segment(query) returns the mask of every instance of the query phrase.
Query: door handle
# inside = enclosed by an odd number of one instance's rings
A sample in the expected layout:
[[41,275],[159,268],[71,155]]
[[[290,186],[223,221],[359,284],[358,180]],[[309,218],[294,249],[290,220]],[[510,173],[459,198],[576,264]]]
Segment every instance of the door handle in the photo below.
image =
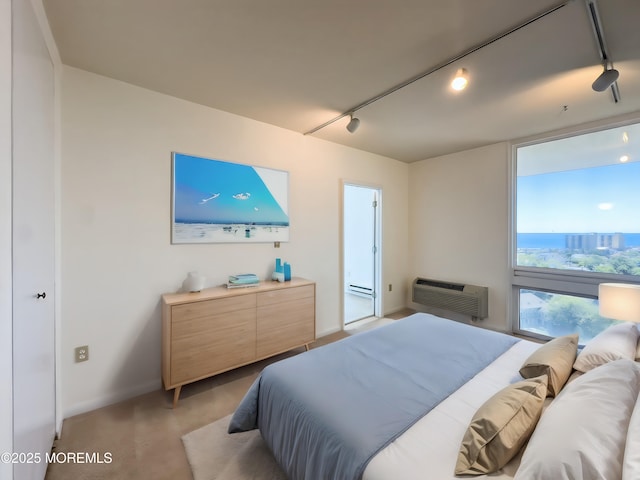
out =
[[41,298],[44,299],[46,298],[46,292],[41,292],[43,293],[37,293],[36,298],[39,299]]

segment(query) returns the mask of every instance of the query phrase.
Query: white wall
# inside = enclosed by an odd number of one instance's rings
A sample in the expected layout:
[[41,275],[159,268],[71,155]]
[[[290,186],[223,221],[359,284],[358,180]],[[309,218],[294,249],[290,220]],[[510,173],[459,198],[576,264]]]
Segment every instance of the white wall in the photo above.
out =
[[[417,162],[409,166],[409,209],[410,281],[418,276],[489,287],[489,317],[481,321],[484,326],[501,330],[508,330],[506,301],[510,288],[508,256],[508,184],[509,147],[505,142],[494,145]],[[469,319],[449,314],[447,316],[465,321]],[[428,311],[423,306],[410,304],[419,310]]]
[[[12,238],[12,181],[12,161],[11,80],[12,74],[11,63],[11,0],[0,0],[0,387],[0,452],[11,452],[13,444],[12,363],[12,254],[11,246]],[[0,478],[13,478],[13,465],[0,462]]]
[[[62,81],[62,287],[62,397],[66,416],[160,387],[160,294],[177,290],[189,270],[198,270],[208,277],[208,285],[222,284],[231,273],[254,272],[264,276],[270,274],[276,256],[291,263],[293,274],[317,281],[317,332],[318,336],[341,329],[340,297],[342,288],[339,268],[341,179],[383,186],[383,215],[383,284],[406,285],[408,214],[408,164],[331,143],[205,107],[65,66]],[[270,244],[170,245],[171,151],[286,170],[290,172],[290,241],[277,250]],[[405,306],[407,288],[397,288],[384,294],[383,307],[386,313]],[[89,344],[90,361],[78,364],[73,363],[73,347]]]

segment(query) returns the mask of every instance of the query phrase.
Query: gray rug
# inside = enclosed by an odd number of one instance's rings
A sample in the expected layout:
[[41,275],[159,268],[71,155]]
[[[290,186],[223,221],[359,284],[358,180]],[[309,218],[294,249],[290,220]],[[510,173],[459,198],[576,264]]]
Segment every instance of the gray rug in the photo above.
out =
[[227,430],[231,414],[208,425],[187,434],[182,437],[188,460],[192,470],[194,480],[286,480],[286,476],[274,459],[258,430],[228,435]]

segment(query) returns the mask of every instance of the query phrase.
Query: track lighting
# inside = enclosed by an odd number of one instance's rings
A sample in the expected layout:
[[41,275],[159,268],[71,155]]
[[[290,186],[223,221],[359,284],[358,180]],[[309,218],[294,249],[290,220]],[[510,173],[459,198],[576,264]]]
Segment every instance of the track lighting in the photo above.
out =
[[593,29],[604,71],[596,78],[592,85],[592,89],[597,92],[602,92],[610,88],[612,92],[614,102],[618,102],[620,97],[617,83],[616,82],[619,76],[619,72],[613,68],[612,62],[607,49],[602,26],[596,2],[596,0],[586,0],[589,16]]
[[468,71],[464,68],[458,69],[454,78],[451,83],[451,86],[454,90],[459,91],[465,89],[468,84],[469,80]]
[[607,69],[606,67],[603,72],[596,78],[592,85],[593,90],[598,92],[602,92],[606,90],[613,84],[618,80],[619,74],[618,70],[613,68]]
[[351,119],[347,125],[346,128],[350,133],[354,133],[358,128],[360,123],[360,120],[352,115],[351,114]]
[[[310,135],[346,117],[350,115],[351,119],[346,128],[349,132],[354,133],[357,129],[360,122],[358,118],[352,117],[355,112],[376,102],[456,62],[488,46],[501,39],[506,37],[547,16],[559,10],[575,0],[561,0],[556,4],[508,29],[497,34],[483,42],[472,47],[440,63],[433,66],[419,74],[404,81],[346,110],[342,113],[305,132],[304,135]],[[465,69],[461,69],[463,73],[469,75]],[[464,85],[468,82],[468,76]]]

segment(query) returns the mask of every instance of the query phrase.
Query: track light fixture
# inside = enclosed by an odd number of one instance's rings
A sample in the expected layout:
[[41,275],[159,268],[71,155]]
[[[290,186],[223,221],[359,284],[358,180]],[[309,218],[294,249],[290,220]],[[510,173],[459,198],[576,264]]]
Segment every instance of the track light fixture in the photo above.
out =
[[459,91],[464,90],[468,84],[469,80],[468,72],[465,68],[461,68],[457,70],[456,74],[451,83],[451,86],[454,90]]
[[350,133],[354,133],[358,128],[360,123],[360,120],[352,115],[351,114],[351,119],[347,125],[346,128]]
[[592,85],[592,89],[598,92],[602,92],[611,87],[614,102],[618,102],[620,97],[618,87],[616,83],[620,73],[614,68],[607,50],[604,34],[597,7],[596,0],[587,0],[588,11],[594,34],[599,50],[601,60],[604,70],[596,79]]
[[614,84],[617,80],[619,76],[618,70],[611,68],[605,68],[603,72],[596,78],[592,85],[593,90],[598,92],[602,92],[606,90]]

